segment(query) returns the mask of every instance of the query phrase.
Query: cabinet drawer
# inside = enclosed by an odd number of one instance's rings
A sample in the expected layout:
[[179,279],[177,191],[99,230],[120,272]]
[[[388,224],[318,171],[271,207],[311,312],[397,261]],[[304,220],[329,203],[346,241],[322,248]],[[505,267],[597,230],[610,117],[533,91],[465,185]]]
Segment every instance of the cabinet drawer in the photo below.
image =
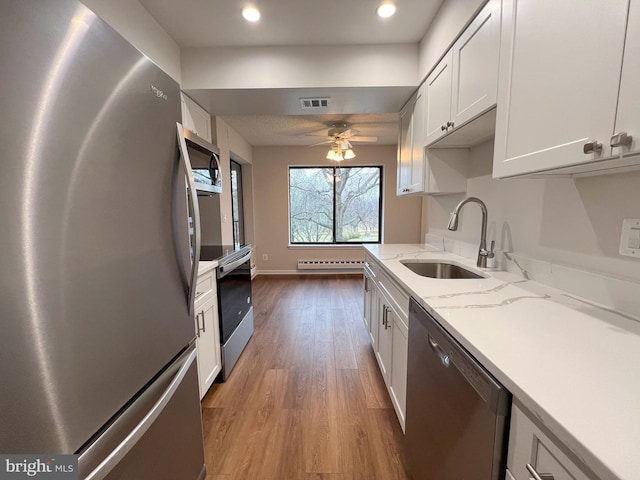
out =
[[528,472],[527,465],[529,465],[543,478],[547,475],[552,475],[555,480],[597,480],[596,476],[589,471],[577,458],[571,458],[572,454],[562,445],[551,438],[549,433],[535,422],[520,406],[518,402],[514,400],[512,412],[509,448],[507,462],[508,470],[515,480],[529,480],[534,477]]
[[376,281],[378,272],[378,266],[377,264],[370,255],[366,254],[365,253],[365,258],[364,269],[372,280]]
[[400,320],[404,323],[404,329],[407,330],[408,324],[409,295],[396,284],[384,271],[380,270],[378,273],[378,283],[379,287],[393,304],[394,309],[398,312]]
[[212,296],[216,296],[215,275],[214,277],[215,270],[202,275],[198,277],[196,285],[196,290],[195,303],[196,307],[201,304]]

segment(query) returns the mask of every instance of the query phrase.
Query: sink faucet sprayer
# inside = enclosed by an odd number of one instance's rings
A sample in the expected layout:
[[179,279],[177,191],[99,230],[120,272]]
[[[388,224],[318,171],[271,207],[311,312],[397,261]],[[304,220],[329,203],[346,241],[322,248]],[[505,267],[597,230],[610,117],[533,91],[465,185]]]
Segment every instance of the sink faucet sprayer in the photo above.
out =
[[483,201],[475,197],[467,197],[459,203],[450,215],[450,218],[447,229],[451,231],[456,231],[458,228],[458,216],[461,209],[466,203],[474,202],[480,205],[482,215],[481,238],[479,248],[477,262],[477,266],[481,268],[486,268],[487,264],[487,258],[494,258],[494,249],[495,241],[491,242],[490,250],[486,249],[487,212],[487,208]]

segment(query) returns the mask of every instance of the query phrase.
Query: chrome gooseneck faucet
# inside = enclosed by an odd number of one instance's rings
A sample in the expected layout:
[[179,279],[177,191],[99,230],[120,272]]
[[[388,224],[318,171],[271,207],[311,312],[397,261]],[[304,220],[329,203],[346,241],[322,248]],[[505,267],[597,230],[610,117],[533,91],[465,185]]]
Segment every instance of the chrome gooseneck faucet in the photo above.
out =
[[456,231],[458,228],[458,216],[461,209],[466,203],[473,202],[479,204],[482,214],[481,238],[479,248],[477,262],[477,266],[481,268],[486,268],[487,264],[487,258],[492,258],[495,256],[494,251],[495,240],[491,242],[491,247],[487,251],[486,244],[487,216],[487,208],[483,201],[475,197],[467,197],[459,203],[450,215],[450,218],[447,229],[451,231]]

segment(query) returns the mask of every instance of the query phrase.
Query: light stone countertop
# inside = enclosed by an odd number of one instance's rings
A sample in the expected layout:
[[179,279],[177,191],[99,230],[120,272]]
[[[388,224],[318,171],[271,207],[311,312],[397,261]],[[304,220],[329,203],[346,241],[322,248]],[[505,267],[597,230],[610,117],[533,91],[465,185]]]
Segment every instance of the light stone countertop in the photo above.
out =
[[[424,245],[383,245],[365,245],[366,251],[378,259],[383,268],[418,301],[488,370],[601,479],[640,480],[640,322],[630,316],[598,305],[511,273],[489,269],[477,269],[474,261]],[[446,280],[421,277],[401,264],[402,259],[445,260],[482,273],[488,278]]]

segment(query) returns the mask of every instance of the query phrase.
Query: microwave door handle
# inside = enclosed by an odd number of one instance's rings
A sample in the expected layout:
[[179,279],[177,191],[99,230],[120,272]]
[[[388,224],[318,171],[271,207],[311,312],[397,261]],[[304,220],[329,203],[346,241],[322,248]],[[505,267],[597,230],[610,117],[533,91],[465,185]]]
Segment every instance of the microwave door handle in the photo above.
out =
[[218,154],[214,154],[214,160],[216,164],[216,173],[217,171],[216,180],[216,185],[220,187],[222,187],[222,173],[220,163],[220,158]]
[[251,253],[248,254],[233,262],[224,265],[219,268],[219,272],[218,278],[222,278],[235,269],[247,261],[251,259]]
[[193,245],[193,258],[191,268],[187,298],[189,315],[193,314],[196,291],[196,286],[198,266],[200,260],[201,238],[201,232],[199,208],[194,179],[185,139],[182,125],[176,122],[177,128],[177,136],[180,153],[181,162],[185,171],[188,187],[188,198],[189,204],[193,217],[194,236]]
[[217,155],[215,153],[211,153],[210,158],[209,166],[209,170],[212,174],[212,180],[214,185],[219,185],[221,176],[220,167]]

